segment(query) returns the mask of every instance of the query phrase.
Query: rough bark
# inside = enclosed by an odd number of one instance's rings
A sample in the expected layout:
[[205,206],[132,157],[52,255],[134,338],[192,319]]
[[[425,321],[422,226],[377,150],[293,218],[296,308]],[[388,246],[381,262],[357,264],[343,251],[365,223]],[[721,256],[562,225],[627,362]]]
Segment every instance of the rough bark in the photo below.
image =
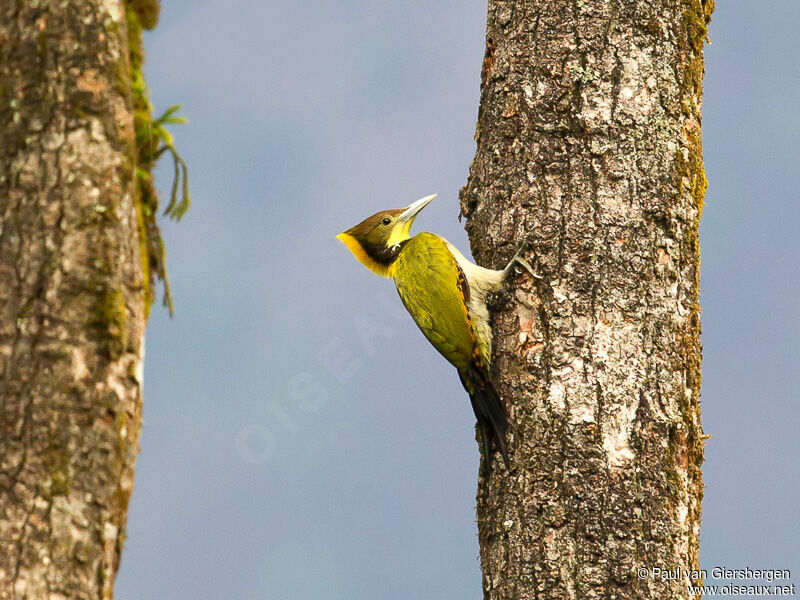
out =
[[141,419],[142,360],[147,276],[140,236],[141,218],[136,206],[134,172],[135,150],[125,9],[122,0],[83,0],[51,1],[21,0],[0,3],[0,382],[0,598],[110,598],[123,540]]
[[700,129],[704,42],[712,8],[711,0],[532,0],[524,2],[490,0],[477,132],[477,152],[460,199],[475,258],[484,265],[500,268],[527,234],[532,237],[528,254],[541,280],[521,274],[512,293],[498,300],[493,325],[495,340],[494,375],[510,414],[512,475],[497,467],[478,487],[478,526],[485,598],[493,599],[686,598],[686,582],[639,579],[638,568],[697,568],[703,446],[699,404],[701,351],[698,294],[699,272],[698,226],[705,188]]

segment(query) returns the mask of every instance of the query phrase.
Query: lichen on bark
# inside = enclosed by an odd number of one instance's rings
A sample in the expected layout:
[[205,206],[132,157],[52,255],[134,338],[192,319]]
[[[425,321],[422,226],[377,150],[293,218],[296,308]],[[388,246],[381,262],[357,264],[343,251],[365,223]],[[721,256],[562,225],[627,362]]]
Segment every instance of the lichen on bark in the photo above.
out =
[[[0,598],[111,598],[123,540],[141,422],[142,355],[150,279],[148,260],[143,260],[141,198],[137,185],[138,146],[134,122],[128,31],[130,12],[122,0],[71,0],[64,2],[0,2],[0,371]],[[137,17],[153,25],[155,3],[137,3]]]
[[704,437],[700,421],[699,222],[706,182],[702,165],[701,122],[703,47],[713,3],[699,0],[661,0],[650,5],[626,0],[538,0],[524,3],[490,0],[474,161],[460,200],[474,255],[482,265],[497,267],[505,262],[521,240],[531,235],[531,260],[541,279],[523,277],[494,315],[495,379],[510,413],[512,474],[497,470],[478,484],[478,515],[484,595],[490,599],[577,598],[686,598],[686,583],[638,579],[637,567],[688,568],[697,567]]

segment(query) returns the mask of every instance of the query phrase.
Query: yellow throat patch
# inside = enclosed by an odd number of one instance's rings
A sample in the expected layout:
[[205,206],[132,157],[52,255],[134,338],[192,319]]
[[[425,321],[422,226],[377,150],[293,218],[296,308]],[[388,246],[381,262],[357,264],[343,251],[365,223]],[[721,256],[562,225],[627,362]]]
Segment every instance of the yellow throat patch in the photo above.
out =
[[392,265],[385,265],[376,261],[369,256],[358,241],[352,236],[346,233],[342,233],[336,236],[345,245],[357,259],[360,263],[373,272],[384,277],[392,277]]

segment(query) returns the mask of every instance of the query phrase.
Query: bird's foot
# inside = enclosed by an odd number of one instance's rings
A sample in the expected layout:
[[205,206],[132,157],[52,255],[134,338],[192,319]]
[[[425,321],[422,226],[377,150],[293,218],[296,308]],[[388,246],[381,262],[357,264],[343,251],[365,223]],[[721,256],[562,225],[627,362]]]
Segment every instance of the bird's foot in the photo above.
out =
[[510,275],[515,265],[519,266],[526,271],[533,277],[537,279],[541,279],[544,277],[536,272],[527,260],[523,258],[522,254],[530,242],[530,238],[527,238],[518,248],[513,258],[509,262],[504,270],[506,278]]

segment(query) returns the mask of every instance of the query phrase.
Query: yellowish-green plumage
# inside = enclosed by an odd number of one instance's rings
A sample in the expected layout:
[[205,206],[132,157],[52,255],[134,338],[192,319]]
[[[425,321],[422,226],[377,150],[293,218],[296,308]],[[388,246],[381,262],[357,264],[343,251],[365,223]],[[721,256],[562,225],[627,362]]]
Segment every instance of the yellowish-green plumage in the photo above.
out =
[[420,233],[407,241],[390,269],[390,274],[394,280],[402,302],[428,341],[452,364],[461,372],[466,372],[474,358],[477,345],[476,333],[473,329],[463,286],[459,281],[464,276],[443,238],[430,233]]
[[463,385],[469,394],[477,418],[488,466],[492,440],[496,442],[508,467],[508,460],[504,438],[507,426],[504,408],[490,379],[492,338],[486,299],[487,292],[499,290],[515,261],[530,271],[529,265],[517,255],[505,269],[500,271],[483,268],[471,262],[444,238],[432,233],[420,233],[410,238],[410,227],[419,211],[433,199],[435,195],[421,199],[406,208],[386,211],[376,214],[337,236],[363,265],[375,273],[393,279],[405,307],[429,342],[457,369]]

